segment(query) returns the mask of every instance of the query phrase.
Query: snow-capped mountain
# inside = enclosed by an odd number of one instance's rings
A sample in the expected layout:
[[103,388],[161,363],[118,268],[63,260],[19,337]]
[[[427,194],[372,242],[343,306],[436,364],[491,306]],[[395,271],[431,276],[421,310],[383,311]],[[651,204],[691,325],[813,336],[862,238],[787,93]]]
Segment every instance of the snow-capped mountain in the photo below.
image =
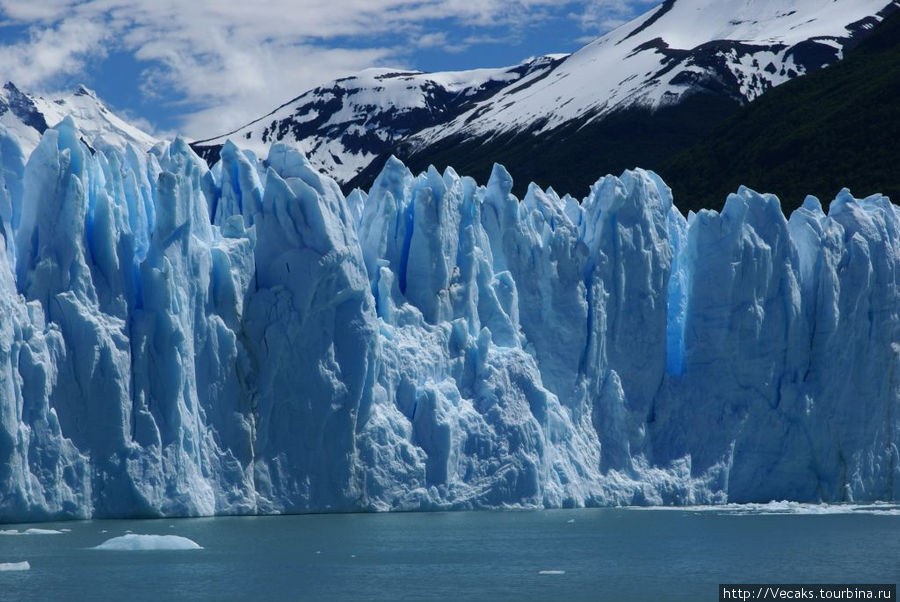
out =
[[7,82],[0,91],[0,126],[16,136],[27,153],[35,148],[45,130],[55,125],[68,116],[73,117],[83,140],[92,147],[111,147],[123,150],[127,144],[132,144],[145,151],[158,142],[155,138],[116,115],[99,99],[94,91],[84,86],[79,86],[70,94],[52,98],[30,95],[20,90],[11,82]]
[[574,53],[541,80],[529,86],[509,86],[466,111],[447,124],[421,132],[412,138],[414,147],[424,146],[440,139],[460,135],[485,136],[512,131],[548,132],[570,121],[586,117],[596,120],[611,112],[634,105],[656,108],[677,103],[686,95],[703,91],[726,95],[741,102],[751,101],[772,87],[841,59],[844,47],[859,35],[868,31],[900,2],[879,0],[667,0],[663,4]]
[[[529,143],[535,136],[565,138],[570,132],[635,107],[653,110],[675,106],[700,93],[725,100],[734,109],[779,84],[841,59],[844,51],[900,4],[897,0],[669,0],[572,54],[544,57],[507,69],[432,74],[373,70],[311,90],[257,121],[228,134],[196,143],[194,149],[213,161],[226,138],[261,153],[271,141],[296,141],[307,152],[313,165],[346,185],[371,164],[369,180],[352,183],[369,185],[389,154],[414,158],[413,163],[421,167],[434,160],[488,170],[497,156],[477,166],[464,161],[483,141],[505,137],[505,147]],[[711,122],[720,117],[701,111],[688,119]],[[674,146],[693,141],[694,132],[683,135]],[[596,169],[617,169],[600,161]],[[646,152],[635,157],[646,166]],[[531,173],[514,175],[530,179]]]
[[823,199],[830,198],[844,187],[849,187],[857,196],[882,193],[900,201],[900,182],[896,176],[900,155],[896,142],[900,129],[900,106],[897,102],[897,92],[900,88],[900,11],[888,17],[837,64],[780,86],[740,110],[708,136],[655,169],[672,188],[675,196],[686,200],[681,209],[716,208],[727,193],[741,184],[778,194],[785,212],[801,205],[806,194],[813,194]]
[[391,151],[400,140],[429,127],[449,121],[479,101],[512,84],[536,80],[551,71],[567,55],[549,55],[528,60],[514,67],[437,73],[374,68],[314,89],[286,103],[267,115],[243,127],[218,137],[194,142],[192,147],[211,162],[218,158],[218,150],[228,139],[263,156],[272,142],[296,141],[317,168],[343,182],[349,181],[379,155]]

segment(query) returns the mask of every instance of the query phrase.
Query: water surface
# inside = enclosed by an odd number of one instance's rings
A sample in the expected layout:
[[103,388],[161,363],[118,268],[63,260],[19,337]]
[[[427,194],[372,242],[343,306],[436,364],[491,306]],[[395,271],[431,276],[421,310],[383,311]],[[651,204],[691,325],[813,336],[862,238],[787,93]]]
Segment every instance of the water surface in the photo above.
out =
[[[683,510],[594,509],[546,511],[329,515],[123,521],[91,521],[0,526],[5,533],[33,528],[71,531],[54,534],[0,535],[0,563],[30,562],[30,571],[0,571],[0,599],[7,600],[293,600],[556,600],[717,600],[718,582],[862,582],[895,583],[900,579],[900,509],[894,506],[862,507],[802,507],[790,505]],[[110,551],[90,549],[127,532],[187,537],[203,547],[199,550]]]

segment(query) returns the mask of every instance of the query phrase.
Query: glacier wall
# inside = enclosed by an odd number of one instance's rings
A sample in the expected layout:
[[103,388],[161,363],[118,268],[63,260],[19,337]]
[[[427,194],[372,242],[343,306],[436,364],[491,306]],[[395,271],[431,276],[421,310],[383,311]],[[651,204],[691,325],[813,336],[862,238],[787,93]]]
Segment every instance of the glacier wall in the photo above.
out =
[[85,148],[71,119],[48,131],[27,161],[11,134],[0,138],[0,522],[87,517],[204,515],[319,511],[744,502],[783,499],[803,501],[897,500],[900,496],[900,211],[882,196],[856,200],[844,190],[825,213],[812,196],[786,221],[775,198],[741,188],[722,210],[683,217],[673,205],[670,191],[655,174],[640,170],[600,179],[581,203],[532,185],[522,202],[511,196],[511,177],[498,165],[485,187],[448,169],[415,176],[398,161],[390,160],[368,194],[356,191],[347,198],[290,146],[274,145],[264,162],[228,143],[211,170],[179,139],[148,152]]

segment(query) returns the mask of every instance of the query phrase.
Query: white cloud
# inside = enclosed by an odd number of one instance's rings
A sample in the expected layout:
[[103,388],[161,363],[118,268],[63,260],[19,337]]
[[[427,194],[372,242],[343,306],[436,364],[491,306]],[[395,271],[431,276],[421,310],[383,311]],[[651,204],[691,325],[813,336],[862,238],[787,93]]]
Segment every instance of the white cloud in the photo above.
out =
[[423,34],[416,39],[414,43],[421,48],[429,48],[445,46],[448,42],[447,37],[447,33],[442,31],[434,32]]
[[659,0],[589,0],[583,4],[580,12],[576,12],[572,15],[579,23],[582,30],[588,33],[596,35],[604,33],[618,27],[633,18],[636,12],[643,12],[660,3]]
[[[46,88],[60,77],[84,74],[91,63],[110,51],[125,51],[153,66],[143,71],[141,90],[148,97],[181,95],[187,105],[203,109],[185,114],[182,126],[188,136],[214,135],[244,123],[316,85],[370,66],[406,66],[404,58],[414,56],[416,48],[437,48],[453,53],[497,37],[497,27],[514,37],[555,10],[569,8],[586,32],[602,27],[602,19],[620,19],[631,6],[649,4],[659,0],[391,0],[271,0],[265,3],[215,0],[84,0],[0,0],[0,35],[4,26],[26,26],[31,33],[25,40],[0,47],[0,74],[26,88]],[[444,31],[448,23],[468,30],[462,41]]]
[[18,43],[0,47],[0,64],[7,79],[25,87],[42,86],[60,76],[75,74],[83,70],[90,60],[102,57],[105,53],[104,42],[109,33],[102,25],[82,19],[70,19],[46,28],[32,28],[27,39]]
[[7,18],[15,21],[24,22],[51,20],[55,19],[60,14],[70,9],[72,2],[69,0],[43,0],[39,2],[32,0],[5,0],[0,4],[0,8]]

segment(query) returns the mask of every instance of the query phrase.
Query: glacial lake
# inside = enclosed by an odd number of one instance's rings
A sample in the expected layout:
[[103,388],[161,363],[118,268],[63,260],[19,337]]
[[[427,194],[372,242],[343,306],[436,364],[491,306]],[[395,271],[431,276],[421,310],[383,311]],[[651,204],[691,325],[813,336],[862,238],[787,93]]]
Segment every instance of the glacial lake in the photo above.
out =
[[[142,520],[102,520],[24,525],[0,525],[0,569],[0,599],[5,600],[359,600],[529,600],[692,601],[717,600],[719,582],[896,583],[900,578],[900,506],[806,506],[783,504],[683,509],[594,509],[531,511],[322,515]],[[186,537],[203,547],[195,550],[100,550],[91,548],[127,533]],[[61,531],[55,534],[25,533],[29,528]]]

